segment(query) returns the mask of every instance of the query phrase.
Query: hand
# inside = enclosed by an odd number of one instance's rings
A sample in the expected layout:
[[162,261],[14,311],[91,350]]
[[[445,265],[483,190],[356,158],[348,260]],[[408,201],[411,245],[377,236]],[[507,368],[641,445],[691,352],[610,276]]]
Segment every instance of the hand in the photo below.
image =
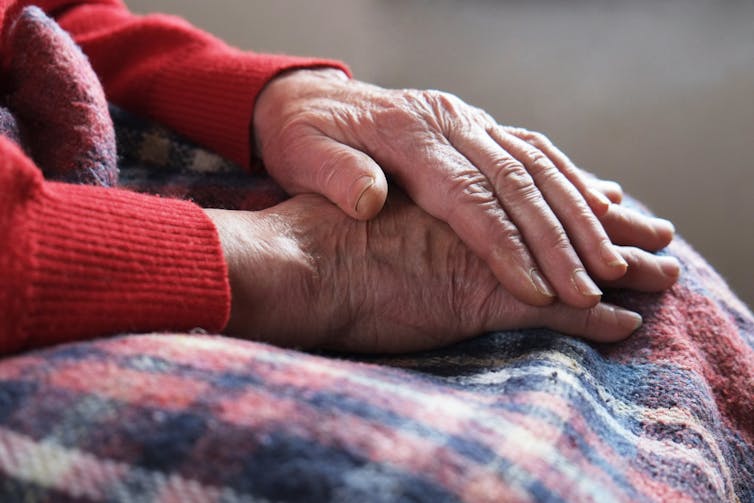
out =
[[[628,336],[641,322],[639,315],[602,303],[584,310],[559,303],[537,308],[518,301],[500,285],[484,262],[468,249],[445,223],[434,219],[395,190],[382,213],[370,222],[353,220],[328,201],[317,195],[301,195],[261,212],[206,210],[217,226],[229,268],[233,304],[227,332],[231,335],[270,342],[278,345],[369,352],[402,352],[439,347],[485,331],[541,326],[599,341],[615,341]],[[619,247],[631,271],[613,285],[653,291],[667,288],[677,279],[677,267],[671,276],[662,271],[670,259]]]
[[358,219],[370,219],[382,208],[387,192],[386,172],[424,210],[448,224],[474,253],[486,262],[502,286],[520,301],[533,305],[545,305],[557,299],[574,307],[590,307],[599,302],[601,292],[592,278],[600,282],[615,280],[626,274],[627,266],[622,251],[612,244],[609,235],[640,236],[640,247],[651,250],[663,247],[672,239],[673,229],[666,220],[650,219],[611,204],[610,197],[616,198],[615,187],[602,184],[578,169],[543,136],[520,129],[500,127],[489,115],[451,95],[435,91],[389,90],[347,78],[337,70],[304,70],[287,73],[269,83],[256,102],[254,120],[257,148],[269,173],[290,193],[322,193],[349,215]]

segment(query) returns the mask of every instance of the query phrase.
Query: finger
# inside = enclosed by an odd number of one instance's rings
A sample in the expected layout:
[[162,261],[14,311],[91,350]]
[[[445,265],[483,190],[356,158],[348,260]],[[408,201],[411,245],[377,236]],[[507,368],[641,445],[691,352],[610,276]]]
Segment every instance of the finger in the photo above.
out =
[[488,265],[497,279],[512,295],[521,301],[531,305],[547,305],[553,301],[556,294],[552,286],[546,279],[525,243],[518,228],[513,223],[504,209],[500,207],[485,178],[473,182],[469,180],[464,181],[456,200],[448,203],[453,209],[437,217],[445,220],[467,246]]
[[[617,182],[602,180],[575,166],[571,160],[544,135],[519,128],[503,128],[513,135],[539,148],[554,161],[559,170],[565,174],[581,191],[610,236],[615,243],[636,246],[654,251],[664,248],[671,242],[676,231],[669,221],[662,219],[651,219],[626,208],[614,208],[605,204],[617,205],[623,201],[623,190]],[[595,205],[594,200],[603,200]]]
[[598,342],[614,342],[624,339],[641,326],[642,318],[640,314],[602,302],[590,308],[577,308],[558,302],[545,307],[512,306],[504,290],[500,287],[493,295],[487,323],[483,329],[487,331],[526,328],[548,328],[566,334],[585,338]]
[[521,128],[505,127],[504,129],[511,134],[531,144],[543,152],[583,195],[585,199],[597,217],[603,215],[607,210],[609,203],[620,204],[624,194],[619,184],[611,181],[604,181],[592,174],[579,168],[571,161],[569,157],[556,146],[544,135]]
[[632,246],[651,251],[657,251],[667,246],[673,240],[675,229],[672,223],[664,219],[647,216],[629,208],[618,205],[611,205],[610,209],[607,214],[600,218],[602,225],[613,243],[617,245]]
[[600,284],[612,288],[624,288],[647,292],[658,292],[666,290],[678,281],[681,271],[680,264],[676,258],[669,256],[660,256],[651,254],[643,250],[633,247],[621,247],[621,253],[629,265],[627,272],[624,276],[614,281],[607,281]]
[[285,161],[286,166],[275,174],[277,180],[290,194],[312,192],[322,194],[353,218],[364,220],[374,217],[383,207],[387,194],[387,182],[383,171],[369,155],[324,136],[312,129],[311,134],[302,136],[297,143],[295,149],[286,152]]
[[594,180],[590,180],[590,186],[597,191],[607,197],[609,201],[615,204],[620,204],[623,200],[623,191],[621,186],[617,182],[595,178]]
[[599,216],[605,213],[610,203],[610,198],[604,197],[606,194],[599,190],[594,190],[590,182],[590,175],[580,169],[558,148],[544,135],[523,128],[511,127],[503,127],[506,132],[532,145],[542,152],[554,163],[557,168],[580,192],[594,213]]
[[[450,138],[452,145],[471,162],[469,170],[477,169],[491,182],[497,201],[492,202],[502,206],[521,233],[528,248],[562,301],[575,306],[586,307],[596,304],[602,293],[588,275],[566,232],[525,167],[492,139],[482,128],[457,130]],[[595,220],[593,226],[601,231],[599,223]],[[605,235],[601,240],[610,243]],[[592,214],[584,204],[587,213]]]
[[601,303],[589,309],[577,309],[562,305],[554,305],[550,310],[542,313],[541,319],[532,321],[532,326],[543,326],[570,335],[582,337],[597,342],[615,342],[625,339],[641,326],[642,319],[640,314],[606,303]]
[[543,153],[528,143],[505,132],[502,128],[496,127],[489,130],[490,134],[498,144],[526,166],[527,171],[531,174],[535,183],[565,229],[579,256],[584,261],[591,276],[603,280],[616,279],[625,273],[627,265],[616,248],[612,244],[602,225],[598,220],[578,190],[555,166]]
[[500,283],[517,299],[529,305],[547,305],[555,299],[555,291],[546,279],[525,243],[520,231],[499,203],[489,180],[453,147],[442,139],[434,142],[434,149],[421,149],[413,162],[428,166],[436,166],[438,169],[417,171],[413,177],[396,177],[415,202],[431,215],[447,223],[470,249],[487,264]]

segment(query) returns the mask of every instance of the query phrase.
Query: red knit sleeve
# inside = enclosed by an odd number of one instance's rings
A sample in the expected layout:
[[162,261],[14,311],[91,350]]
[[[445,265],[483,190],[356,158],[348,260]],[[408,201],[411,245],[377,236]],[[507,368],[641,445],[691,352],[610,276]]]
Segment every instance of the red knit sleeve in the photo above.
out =
[[251,154],[250,130],[255,100],[266,83],[283,70],[305,67],[332,66],[350,73],[342,63],[328,60],[252,53],[239,50],[195,28],[180,18],[162,15],[137,16],[129,12],[120,0],[28,0],[43,8],[57,19],[86,53],[104,86],[109,99],[128,110],[154,119],[244,166],[249,166]]
[[144,332],[158,330],[187,330],[197,326],[215,332],[223,329],[229,315],[230,295],[226,268],[215,227],[201,209],[190,203],[98,187],[72,185],[45,181],[37,167],[9,140],[0,135],[0,307],[0,353],[120,332]]

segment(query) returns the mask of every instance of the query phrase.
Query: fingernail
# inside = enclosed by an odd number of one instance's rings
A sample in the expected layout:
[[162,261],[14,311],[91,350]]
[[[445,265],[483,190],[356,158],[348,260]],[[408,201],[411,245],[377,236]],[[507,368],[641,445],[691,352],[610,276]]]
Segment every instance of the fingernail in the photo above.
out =
[[531,280],[538,292],[545,296],[554,298],[556,295],[552,288],[537,269],[533,268],[529,270],[529,275]]
[[638,329],[643,323],[643,318],[637,313],[625,309],[619,308],[615,308],[615,312],[618,323],[622,326],[630,329],[632,332]]
[[584,269],[576,269],[573,273],[572,280],[577,291],[584,296],[595,296],[599,297],[603,293],[591,279]]
[[369,190],[375,183],[375,181],[373,177],[367,175],[360,178],[353,184],[361,188],[359,190],[359,195],[357,201],[355,205],[355,209],[356,213],[359,213],[359,206],[362,201]]
[[606,264],[610,266],[615,268],[619,267],[625,269],[629,266],[627,263],[612,244],[608,241],[603,241],[600,248],[601,255]]
[[589,188],[588,193],[602,205],[608,207],[610,206],[611,202],[603,193],[593,188]]
[[665,219],[659,218],[654,218],[654,223],[664,231],[672,235],[674,235],[676,231],[674,224],[670,221]]
[[676,258],[668,256],[662,256],[658,257],[661,270],[667,276],[675,278],[680,275],[680,264]]

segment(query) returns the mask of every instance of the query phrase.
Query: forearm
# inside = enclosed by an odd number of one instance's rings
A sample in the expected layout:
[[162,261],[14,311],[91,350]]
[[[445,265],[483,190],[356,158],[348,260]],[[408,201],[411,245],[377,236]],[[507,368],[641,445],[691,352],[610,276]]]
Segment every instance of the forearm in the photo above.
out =
[[122,2],[115,0],[83,1],[59,0],[37,0],[27,2],[40,5],[70,33],[88,56],[103,85],[110,100],[129,110],[154,119],[244,166],[248,165],[251,156],[250,129],[256,97],[268,81],[281,72],[294,68],[332,66],[348,71],[341,63],[322,59],[260,54],[239,50],[175,17],[160,15],[138,16],[130,13]]
[[227,322],[230,300],[225,266],[215,228],[200,209],[193,204],[98,187],[70,185],[45,181],[32,162],[7,140],[0,139],[0,158],[3,164],[0,174],[0,232],[4,246],[0,253],[0,305],[0,354],[62,342],[124,332],[179,330],[201,327],[209,331],[220,331]]

